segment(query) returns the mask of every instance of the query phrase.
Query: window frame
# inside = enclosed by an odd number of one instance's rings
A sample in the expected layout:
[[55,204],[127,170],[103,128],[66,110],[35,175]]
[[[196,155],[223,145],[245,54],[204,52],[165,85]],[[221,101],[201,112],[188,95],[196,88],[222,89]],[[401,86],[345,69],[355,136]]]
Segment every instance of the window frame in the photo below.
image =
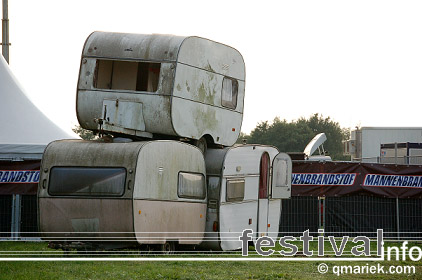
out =
[[[231,179],[226,179],[226,194],[226,202],[237,202],[244,201],[245,195],[245,188],[246,186],[245,182],[245,178],[229,178]],[[229,198],[229,193],[228,191],[229,183],[233,183],[231,182],[242,182],[243,184],[243,195],[240,199],[240,197]]]
[[[239,83],[237,79],[232,78],[225,76],[224,76],[222,81],[221,100],[221,105],[222,107],[230,109],[235,110],[237,107],[239,92]],[[230,102],[224,99],[225,80],[230,80],[231,82],[231,91],[230,91],[232,99]]]
[[[96,58],[92,87],[98,90],[124,91],[138,92],[155,93],[159,90],[161,73],[162,65],[164,63],[151,61],[131,60],[109,59]],[[115,76],[114,71],[115,67],[115,63],[136,63],[136,73],[131,74],[136,74],[135,83],[134,85],[135,89],[113,88],[113,80]],[[109,63],[111,62],[110,71],[109,84],[108,82],[109,87],[98,87],[99,78],[99,74],[100,65],[102,61]],[[156,78],[157,80],[153,82],[153,88],[155,88],[155,91],[148,91],[148,87],[149,74],[145,78],[145,74],[140,73],[140,69],[149,69],[153,68],[158,71]],[[144,90],[140,89],[141,85],[146,85],[147,89]]]
[[[189,199],[200,200],[204,200],[207,198],[207,194],[206,179],[205,175],[201,173],[195,172],[180,171],[178,172],[177,185],[177,194],[178,198]],[[202,197],[185,195],[180,193],[180,182],[181,174],[198,175],[202,177],[203,192],[204,196]]]
[[[125,196],[126,191],[127,173],[127,169],[124,167],[94,166],[96,167],[76,166],[55,166],[50,169],[48,176],[48,185],[47,192],[49,196],[56,197],[87,197],[92,198],[97,197],[117,198]],[[91,195],[86,193],[79,194],[75,192],[71,193],[57,193],[51,192],[51,188],[54,176],[52,174],[55,169],[63,169],[61,168],[74,169],[92,169],[90,170],[97,169],[109,169],[122,170],[124,175],[124,179],[122,184],[120,193],[100,194]]]

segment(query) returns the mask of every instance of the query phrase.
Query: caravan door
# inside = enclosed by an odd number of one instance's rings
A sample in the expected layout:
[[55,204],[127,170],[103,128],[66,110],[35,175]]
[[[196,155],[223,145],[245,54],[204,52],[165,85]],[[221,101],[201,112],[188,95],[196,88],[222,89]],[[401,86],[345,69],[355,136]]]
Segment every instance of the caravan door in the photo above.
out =
[[269,195],[270,163],[270,159],[269,154],[266,152],[262,154],[260,162],[259,177],[258,202],[258,217],[257,230],[258,238],[267,234],[268,230],[268,224],[269,202]]
[[279,153],[273,160],[272,169],[272,198],[275,199],[279,198],[280,199],[287,199],[291,197],[291,185],[292,167],[292,163],[291,159],[287,154],[283,153]]
[[274,239],[277,238],[279,230],[280,217],[282,209],[281,208],[281,198],[290,198],[291,194],[291,183],[292,163],[290,158],[287,154],[283,153],[279,153],[273,160],[272,167],[272,174],[271,193],[269,201],[268,210],[268,229],[267,236],[268,236]]

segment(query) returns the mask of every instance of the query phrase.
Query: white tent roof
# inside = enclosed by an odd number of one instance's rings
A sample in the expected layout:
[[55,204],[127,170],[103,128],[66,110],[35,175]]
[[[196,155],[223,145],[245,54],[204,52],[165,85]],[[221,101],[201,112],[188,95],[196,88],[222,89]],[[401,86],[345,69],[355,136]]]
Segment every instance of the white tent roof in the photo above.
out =
[[55,140],[75,138],[61,129],[43,114],[28,98],[17,80],[13,74],[4,58],[0,54],[0,118],[1,122],[0,131],[0,159],[27,158],[40,158],[47,144]]

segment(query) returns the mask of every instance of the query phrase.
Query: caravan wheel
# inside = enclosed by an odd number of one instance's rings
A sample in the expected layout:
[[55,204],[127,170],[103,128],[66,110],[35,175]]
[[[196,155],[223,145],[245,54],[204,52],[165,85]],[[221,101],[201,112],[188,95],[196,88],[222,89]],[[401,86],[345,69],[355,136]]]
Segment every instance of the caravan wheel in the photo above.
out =
[[160,253],[165,254],[173,254],[175,252],[176,246],[175,242],[167,241],[165,243],[160,245],[159,247]]

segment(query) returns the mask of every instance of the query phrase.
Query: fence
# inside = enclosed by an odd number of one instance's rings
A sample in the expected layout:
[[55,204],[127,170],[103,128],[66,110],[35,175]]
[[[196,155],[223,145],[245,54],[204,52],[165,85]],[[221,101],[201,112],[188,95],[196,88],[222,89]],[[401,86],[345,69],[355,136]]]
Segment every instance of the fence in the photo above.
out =
[[38,239],[39,235],[37,221],[37,199],[36,195],[0,195],[0,238],[6,239]]
[[325,235],[338,236],[355,236],[362,235],[370,237],[375,237],[377,229],[384,229],[384,237],[391,239],[422,240],[422,200],[418,199],[410,199],[388,198],[369,196],[346,196],[342,197],[293,197],[289,200],[282,200],[282,211],[280,223],[280,236],[288,235],[299,236],[308,228],[314,237],[318,234],[318,229],[324,229]]
[[[279,231],[281,236],[299,236],[308,228],[312,236],[318,236],[318,229],[324,229],[325,235],[340,236],[355,236],[362,235],[370,237],[375,236],[377,229],[384,229],[384,237],[393,239],[422,240],[422,199],[414,199],[386,198],[371,196],[316,197],[310,196],[295,196],[288,200],[283,199]],[[39,235],[37,221],[37,200],[35,195],[0,195],[0,238],[14,239],[18,238],[25,239],[36,239]]]

